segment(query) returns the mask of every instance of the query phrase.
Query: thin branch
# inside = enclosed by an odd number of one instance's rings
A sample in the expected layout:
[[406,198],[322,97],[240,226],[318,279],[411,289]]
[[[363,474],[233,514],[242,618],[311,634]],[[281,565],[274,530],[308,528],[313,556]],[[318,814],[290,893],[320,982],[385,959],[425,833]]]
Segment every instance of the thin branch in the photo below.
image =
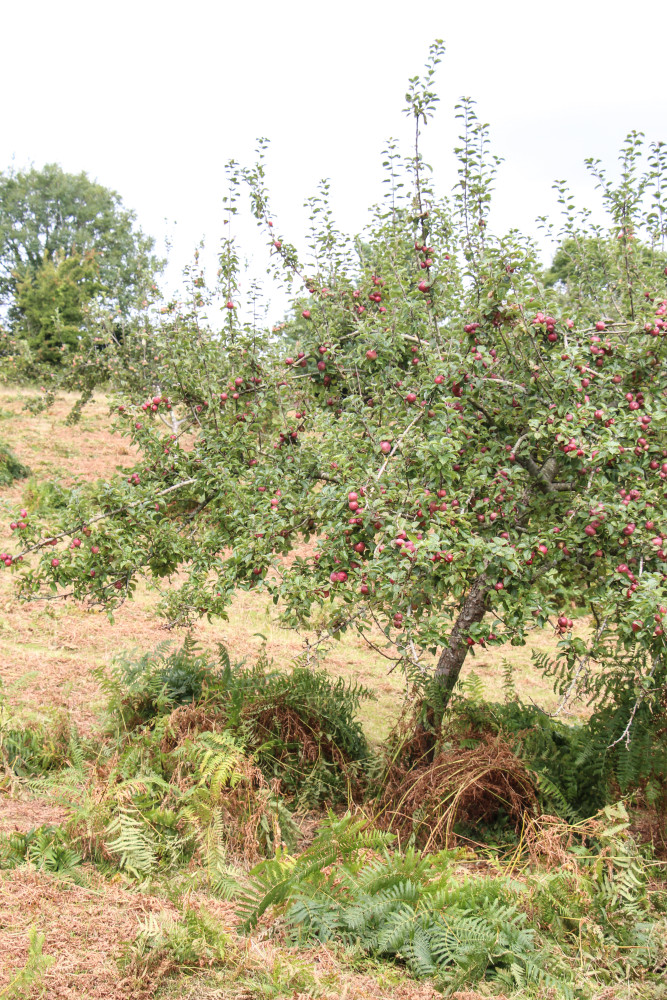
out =
[[624,741],[627,749],[630,745],[630,732],[636,713],[643,702],[649,689],[649,684],[658,665],[658,659],[654,656],[651,669],[646,679],[646,683],[636,700],[631,711],[627,724],[622,734],[607,747],[609,751],[618,744]]
[[104,513],[97,515],[74,526],[58,535],[53,536],[26,549],[13,558],[17,559],[19,555],[24,556],[62,539],[70,536],[75,532],[96,522],[125,512],[136,507],[140,507],[154,502],[155,498],[166,495],[185,486],[194,484],[196,479],[188,479],[156,493],[149,499],[134,502]]
[[424,407],[411,421],[397,440],[391,450],[375,477],[375,482],[379,481],[386,468],[388,463],[395,453],[411,428],[423,417],[425,411]]

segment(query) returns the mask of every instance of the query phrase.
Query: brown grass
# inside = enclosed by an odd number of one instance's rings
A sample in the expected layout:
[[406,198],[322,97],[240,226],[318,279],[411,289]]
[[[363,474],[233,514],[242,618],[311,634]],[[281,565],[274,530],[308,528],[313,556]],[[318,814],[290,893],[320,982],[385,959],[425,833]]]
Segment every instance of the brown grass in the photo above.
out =
[[453,846],[456,841],[455,826],[460,824],[469,829],[494,820],[501,812],[510,817],[519,828],[525,816],[534,810],[536,799],[534,783],[526,768],[503,738],[484,733],[474,748],[455,746],[439,750],[431,760],[428,756],[407,764],[399,759],[390,764],[384,780],[384,789],[374,821],[380,826],[397,834],[402,843],[414,833],[417,844],[425,850],[435,850]]
[[140,921],[150,913],[177,913],[167,901],[105,882],[85,887],[76,886],[30,868],[21,868],[2,874],[0,885],[0,983],[7,984],[25,964],[28,956],[28,932],[33,925],[46,934],[43,953],[56,959],[44,976],[45,995],[36,986],[33,996],[46,995],[51,1000],[138,1000],[148,995],[145,989],[135,991],[119,975],[117,961],[124,947],[134,940]]
[[43,825],[61,825],[67,818],[70,812],[63,806],[43,799],[21,798],[16,798],[0,792],[0,834],[9,834],[15,832],[24,832]]

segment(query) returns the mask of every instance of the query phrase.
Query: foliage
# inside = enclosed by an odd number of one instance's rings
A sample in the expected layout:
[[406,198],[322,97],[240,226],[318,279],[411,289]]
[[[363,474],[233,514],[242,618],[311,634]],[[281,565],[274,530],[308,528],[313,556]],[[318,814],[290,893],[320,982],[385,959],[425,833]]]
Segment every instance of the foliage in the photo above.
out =
[[[152,656],[118,663],[106,677],[115,737],[99,748],[85,796],[71,817],[70,827],[86,854],[100,864],[120,868],[136,880],[176,871],[195,857],[203,864],[209,886],[224,894],[227,856],[251,859],[273,851],[279,843],[294,843],[297,830],[290,810],[259,770],[246,743],[228,727],[226,715],[213,696],[225,691],[220,677],[190,642],[171,656],[165,648]],[[223,650],[228,674],[231,667]]]
[[[259,328],[257,289],[251,290],[252,322],[238,320],[239,252],[230,234],[222,246],[217,286],[226,320],[219,329],[206,323],[216,296],[197,264],[188,271],[184,301],[168,303],[151,329],[150,364],[127,378],[118,367],[117,424],[141,453],[129,475],[71,489],[67,508],[46,520],[28,513],[12,561],[23,597],[69,595],[112,609],[132,594],[141,574],[163,582],[161,609],[171,624],[185,624],[200,615],[224,615],[237,589],[264,589],[280,607],[285,624],[311,629],[307,655],[316,658],[330,640],[352,627],[372,642],[370,628],[380,627],[380,648],[417,679],[427,674],[426,654],[438,654],[439,714],[443,712],[468,651],[489,645],[522,644],[533,627],[552,626],[558,643],[556,661],[567,685],[587,683],[599,658],[615,663],[619,678],[633,656],[643,676],[664,659],[665,526],[661,521],[667,472],[665,428],[666,310],[664,263],[664,147],[631,134],[621,152],[618,182],[591,161],[609,227],[593,227],[559,182],[564,223],[551,235],[564,252],[579,255],[564,279],[547,288],[533,240],[516,233],[493,235],[488,210],[498,160],[489,151],[488,130],[467,98],[460,105],[459,175],[451,198],[438,197],[420,151],[420,131],[435,108],[433,77],[443,46],[435,44],[425,74],[411,82],[407,105],[415,127],[415,152],[402,163],[395,144],[386,152],[387,197],[360,238],[349,239],[335,230],[325,186],[311,204],[313,262],[306,268],[273,223],[265,178],[263,141],[253,169],[229,168],[228,212],[236,214],[241,183],[250,188],[252,210],[266,231],[274,272],[286,271],[296,288],[293,317],[277,335]],[[600,625],[588,639],[566,614],[572,601]],[[641,693],[641,703],[656,705],[654,687]]]
[[[659,807],[664,822],[667,812],[667,728],[665,722],[665,709],[667,705],[667,662],[659,655],[647,656],[641,648],[622,651],[615,649],[613,638],[606,634],[606,645],[600,644],[595,668],[579,681],[580,694],[589,698],[596,706],[587,726],[572,735],[576,753],[575,768],[592,783],[611,782],[624,793],[634,788],[642,787],[649,805]],[[546,674],[555,674],[557,684],[566,699],[571,682],[566,663],[537,657]]]
[[91,180],[85,173],[69,174],[55,164],[47,164],[41,169],[33,168],[0,174],[0,302],[12,305],[14,315],[23,313],[23,308],[18,299],[19,282],[36,277],[46,260],[55,262],[60,254],[65,256],[95,254],[99,267],[99,281],[104,291],[104,300],[108,308],[126,315],[148,291],[161,264],[152,254],[153,242],[135,225],[136,215],[124,206],[118,194]]
[[305,808],[327,801],[347,800],[358,787],[362,766],[370,760],[369,747],[356,714],[361,699],[374,697],[371,692],[359,685],[346,684],[342,679],[333,680],[322,670],[296,668],[288,672],[276,671],[263,654],[252,667],[241,663],[232,664],[224,647],[219,645],[217,664],[201,653],[189,636],[181,648],[170,652],[168,643],[140,656],[126,654],[116,658],[110,668],[99,668],[95,673],[108,694],[111,718],[123,729],[132,730],[143,723],[154,724],[155,718],[171,712],[180,705],[197,705],[206,710],[208,720],[220,728],[231,731],[253,757],[267,781],[279,783],[282,793],[293,797]]
[[0,869],[12,869],[24,864],[29,864],[38,869],[82,885],[82,877],[79,867],[82,861],[82,855],[71,846],[71,839],[61,827],[43,826],[24,833],[11,833],[0,849]]
[[44,480],[32,475],[25,484],[22,493],[25,502],[33,510],[43,516],[52,516],[53,513],[66,507],[68,499],[68,488],[54,478]]
[[369,690],[339,678],[333,681],[325,671],[297,667],[288,673],[270,673],[263,683],[261,678],[254,697],[249,700],[242,713],[242,723],[259,765],[267,776],[278,780],[283,791],[293,796],[302,807],[314,807],[326,802],[348,801],[359,793],[364,766],[370,763],[371,753],[364,733],[356,715],[360,700],[375,697]]
[[[447,751],[460,758],[477,749],[482,753],[491,736],[505,741],[534,777],[540,808],[574,822],[593,815],[622,794],[638,790],[644,802],[657,810],[663,825],[667,808],[667,749],[664,712],[665,690],[662,670],[645,679],[628,663],[599,661],[591,685],[596,706],[587,722],[564,722],[557,713],[551,716],[533,704],[527,705],[518,697],[511,680],[505,703],[490,703],[478,692],[474,673],[455,693],[439,730],[423,730],[423,716],[403,718],[386,747],[390,768],[399,765],[416,779],[426,752],[430,758]],[[539,664],[546,674],[557,673],[564,694],[571,683],[566,671],[545,654],[535,654]],[[582,693],[592,693],[582,684]]]
[[379,792],[373,806],[374,821],[383,828],[398,834],[401,844],[410,843],[430,851],[453,844],[458,834],[468,834],[478,838],[487,836],[489,828],[500,823],[520,829],[536,806],[535,782],[533,776],[503,736],[480,733],[478,739],[471,739],[469,731],[461,734],[445,730],[435,744],[418,729],[404,739],[392,737],[385,749],[387,760],[378,780]]
[[205,700],[209,691],[221,692],[231,671],[229,657],[224,647],[220,646],[218,664],[211,664],[208,657],[200,652],[191,636],[187,635],[181,647],[170,652],[171,642],[162,643],[154,650],[140,655],[136,653],[123,653],[114,658],[110,667],[97,668],[94,672],[108,696],[108,712],[123,728],[132,729],[161,715],[168,714],[177,706]]
[[566,723],[551,717],[535,706],[525,704],[518,699],[504,703],[492,703],[457,697],[452,702],[444,737],[464,746],[474,747],[481,743],[485,734],[499,735],[508,741],[513,751],[535,776],[538,800],[542,810],[572,821],[593,815],[611,800],[612,786],[605,746],[591,749],[592,734],[588,724]]
[[90,311],[89,303],[101,290],[98,277],[99,265],[94,253],[90,252],[83,257],[75,253],[68,256],[61,254],[52,259],[45,255],[42,265],[36,272],[30,272],[16,284],[16,307],[20,317],[15,328],[17,335],[25,338],[33,363],[37,365],[57,366],[71,361],[67,355],[78,348],[80,340],[89,338],[87,315]]
[[8,446],[0,441],[0,487],[13,485],[14,481],[26,478],[30,475],[30,471],[14,454]]
[[141,924],[136,938],[121,963],[122,971],[140,981],[150,979],[151,987],[155,988],[156,982],[175,970],[213,967],[226,964],[233,950],[232,941],[222,930],[220,926],[205,910],[186,907],[177,919],[165,914],[156,915],[150,914]]
[[0,690],[0,761],[10,772],[19,777],[28,777],[61,770],[69,766],[80,767],[82,762],[82,749],[78,732],[63,715],[51,722],[38,724],[26,724],[12,715],[5,697]]
[[[411,849],[401,855],[390,850],[391,835],[381,834],[349,816],[322,825],[313,844],[298,856],[264,861],[253,869],[239,894],[239,915],[248,929],[270,908],[282,913],[297,940],[347,944],[369,954],[406,961],[416,976],[433,976],[447,993],[486,981],[498,989],[525,989],[531,997],[552,989],[561,997],[591,997],[596,986],[648,976],[664,942],[664,930],[648,919],[651,908],[646,892],[647,869],[627,832],[627,817],[613,809],[603,816],[595,829],[596,840],[585,846],[580,837],[569,853],[570,870],[549,872],[524,870],[518,878],[509,867],[507,874],[479,875],[464,870],[465,853],[446,851],[426,856]],[[584,935],[610,954],[610,972],[600,971],[593,955],[579,950]],[[632,958],[623,955],[630,945]]]

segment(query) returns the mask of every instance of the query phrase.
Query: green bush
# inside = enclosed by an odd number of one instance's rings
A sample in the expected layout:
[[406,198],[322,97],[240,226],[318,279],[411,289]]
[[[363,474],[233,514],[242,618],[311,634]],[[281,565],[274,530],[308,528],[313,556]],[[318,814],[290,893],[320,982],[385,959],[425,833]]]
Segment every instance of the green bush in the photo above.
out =
[[78,884],[83,883],[80,868],[82,856],[72,845],[72,839],[63,828],[55,826],[44,825],[26,832],[16,832],[9,835],[0,845],[0,870],[12,869],[28,864],[36,868],[72,881]]
[[65,487],[61,486],[59,482],[54,480],[42,480],[32,476],[25,485],[22,494],[22,501],[30,510],[31,514],[42,515],[58,512],[66,506],[68,496]]
[[178,971],[191,971],[199,967],[210,969],[225,964],[233,948],[233,941],[223,930],[219,923],[203,910],[186,907],[176,920],[168,914],[150,914],[141,922],[136,939],[126,951],[119,964],[125,978],[131,976],[139,983],[150,981],[151,993],[164,977]]
[[83,751],[77,730],[64,715],[48,723],[36,723],[26,724],[11,715],[5,699],[0,690],[0,760],[11,773],[20,778],[29,778],[61,770],[69,766],[82,767]]
[[167,644],[139,657],[122,655],[108,668],[95,672],[108,693],[110,714],[117,728],[131,730],[143,724],[154,726],[157,719],[184,705],[199,705],[217,716],[217,727],[230,730],[256,761],[266,780],[279,779],[281,791],[306,808],[327,802],[345,801],[359,791],[362,768],[370,759],[370,748],[356,715],[361,699],[374,697],[371,692],[357,685],[347,684],[341,679],[333,680],[325,671],[299,668],[286,672],[277,671],[263,654],[254,665],[232,664],[224,647],[220,646],[216,663],[200,651],[189,637],[180,649],[170,652]]
[[181,648],[170,653],[170,643],[162,643],[154,650],[141,655],[124,653],[115,658],[110,667],[97,668],[94,673],[107,694],[109,714],[117,726],[129,730],[169,713],[176,707],[210,698],[215,691],[219,696],[227,686],[226,680],[231,670],[229,658],[224,648],[220,646],[218,664],[212,664],[207,656],[199,652],[196,644],[188,634]]
[[601,687],[603,679],[608,690],[603,689],[589,720],[578,723],[567,723],[533,705],[526,705],[508,688],[506,703],[485,702],[474,673],[462,686],[451,704],[445,722],[445,737],[461,740],[471,746],[488,732],[506,737],[516,753],[537,776],[541,810],[572,820],[590,817],[622,794],[639,792],[648,806],[655,808],[664,820],[667,809],[667,691],[665,670],[658,663],[652,672],[619,668],[600,659],[595,683]]
[[593,815],[609,801],[610,781],[601,753],[585,754],[585,748],[591,743],[592,733],[588,724],[568,724],[551,717],[537,707],[520,702],[494,703],[459,697],[455,699],[447,720],[449,736],[457,735],[471,747],[487,732],[504,736],[527,767],[537,775],[537,790],[542,811],[572,820]]
[[244,705],[241,715],[242,728],[261,768],[267,777],[279,779],[281,789],[303,807],[312,808],[327,802],[347,801],[359,794],[364,766],[371,761],[371,752],[361,725],[356,716],[361,699],[374,697],[370,691],[341,679],[333,680],[325,671],[297,667],[287,673],[262,672],[262,664],[249,675],[260,681]]
[[25,478],[30,475],[30,470],[20,462],[8,446],[0,441],[0,486],[10,486],[14,481]]

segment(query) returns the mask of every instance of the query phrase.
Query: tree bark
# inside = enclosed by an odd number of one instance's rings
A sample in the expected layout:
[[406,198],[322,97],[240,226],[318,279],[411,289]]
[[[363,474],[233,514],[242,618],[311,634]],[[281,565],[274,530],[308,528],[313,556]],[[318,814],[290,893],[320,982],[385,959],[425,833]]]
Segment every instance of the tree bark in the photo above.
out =
[[446,708],[459,675],[469,648],[467,640],[469,630],[472,625],[482,620],[486,612],[486,599],[490,586],[482,573],[474,582],[462,606],[451,633],[448,645],[444,647],[439,657],[434,676],[442,702],[438,707],[441,711]]

